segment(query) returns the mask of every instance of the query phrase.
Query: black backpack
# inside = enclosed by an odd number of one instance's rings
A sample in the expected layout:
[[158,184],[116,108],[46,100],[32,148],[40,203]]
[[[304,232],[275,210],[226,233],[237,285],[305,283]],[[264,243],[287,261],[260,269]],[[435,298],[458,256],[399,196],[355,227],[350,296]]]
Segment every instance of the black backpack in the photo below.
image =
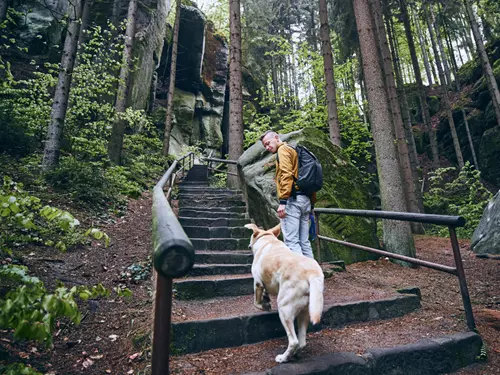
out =
[[[296,151],[298,155],[298,178],[294,179],[300,191],[301,192],[309,195],[320,190],[323,184],[323,178],[322,167],[315,155],[304,146],[298,145],[294,146],[288,145]],[[294,195],[297,192],[293,191]],[[279,164],[278,155],[277,160]]]

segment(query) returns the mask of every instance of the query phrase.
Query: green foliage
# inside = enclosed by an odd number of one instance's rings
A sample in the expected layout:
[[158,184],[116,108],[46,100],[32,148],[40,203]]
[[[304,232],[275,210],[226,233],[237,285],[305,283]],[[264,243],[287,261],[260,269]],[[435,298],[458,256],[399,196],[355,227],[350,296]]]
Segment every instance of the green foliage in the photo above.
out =
[[227,186],[227,173],[221,172],[219,173],[214,173],[211,177],[210,186],[214,187],[215,188],[226,188]]
[[85,286],[67,288],[59,285],[51,294],[46,290],[44,284],[37,278],[28,276],[26,267],[11,265],[1,265],[0,270],[0,275],[3,282],[11,282],[18,286],[8,291],[4,298],[0,298],[0,327],[13,330],[15,339],[35,340],[48,346],[52,345],[52,335],[54,331],[56,320],[64,317],[78,325],[81,320],[81,314],[75,300],[76,295],[84,301],[90,298],[109,296],[109,291],[101,285],[89,288]]
[[41,375],[43,374],[39,372],[30,367],[20,363],[14,363],[16,364],[11,364],[5,367],[0,366],[0,374],[5,375]]
[[31,243],[54,247],[63,251],[85,242],[91,236],[97,239],[104,238],[108,244],[110,239],[105,233],[93,227],[85,233],[79,228],[80,222],[67,211],[47,205],[43,206],[39,198],[28,194],[22,188],[22,184],[18,184],[5,176],[0,192],[0,232],[5,235],[0,236],[0,252],[12,253],[10,249]]
[[[458,174],[455,167],[437,169],[429,179],[430,186],[428,193],[424,193],[424,205],[427,213],[450,215],[463,216],[466,220],[466,225],[461,228],[457,228],[457,235],[461,238],[470,238],[478,224],[485,208],[492,195],[484,186],[480,180],[480,172],[475,170],[468,161]],[[431,230],[441,236],[448,236],[448,230],[446,227],[436,226]]]

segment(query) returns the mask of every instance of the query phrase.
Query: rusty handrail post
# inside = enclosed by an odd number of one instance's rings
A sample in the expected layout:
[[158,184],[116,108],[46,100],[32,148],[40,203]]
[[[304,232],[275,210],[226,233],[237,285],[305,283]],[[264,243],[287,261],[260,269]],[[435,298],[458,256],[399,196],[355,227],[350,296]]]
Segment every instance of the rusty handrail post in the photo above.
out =
[[459,280],[460,291],[461,293],[466,317],[467,325],[470,330],[475,331],[476,327],[472,309],[470,297],[468,289],[464,270],[455,228],[456,227],[450,226],[449,227],[450,238],[451,242],[454,256],[457,273],[457,276]]
[[154,324],[154,330],[152,348],[152,375],[169,375],[169,365],[171,334],[171,321],[172,299],[172,291],[173,279],[169,277],[165,277],[157,273],[156,278],[156,292],[155,301]]
[[320,214],[314,211],[315,218],[316,234],[316,240],[317,260],[319,264],[321,261],[321,250],[320,235],[319,216]]

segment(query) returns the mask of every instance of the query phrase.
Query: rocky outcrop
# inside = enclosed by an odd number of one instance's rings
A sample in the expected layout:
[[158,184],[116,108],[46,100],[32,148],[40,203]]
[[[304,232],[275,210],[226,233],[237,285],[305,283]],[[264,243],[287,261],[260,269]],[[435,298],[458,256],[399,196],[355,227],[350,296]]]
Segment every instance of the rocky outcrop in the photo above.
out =
[[485,209],[479,224],[475,231],[471,240],[471,249],[477,254],[500,254],[500,231],[498,230],[500,227],[500,190],[489,203]]
[[[369,195],[358,170],[343,153],[341,149],[332,145],[327,135],[315,128],[306,128],[302,130],[283,135],[281,139],[290,143],[304,145],[316,155],[322,164],[324,176],[324,186],[318,193],[317,207],[328,207],[360,209],[371,209]],[[238,161],[241,167],[241,175],[247,200],[250,215],[257,225],[268,229],[279,222],[276,212],[278,204],[274,179],[275,173],[275,155],[268,153],[258,141],[246,151]],[[379,248],[376,236],[376,226],[374,221],[363,218],[331,215],[322,215],[320,221],[320,231],[323,235],[367,246]],[[374,258],[371,254],[322,241],[322,260],[343,260],[348,263]]]
[[[177,62],[176,87],[174,95],[174,117],[172,135],[170,142],[170,152],[178,157],[185,152],[186,146],[201,145],[207,153],[214,151],[210,154],[220,156],[223,144],[223,135],[222,122],[224,115],[225,97],[228,72],[228,44],[224,37],[216,32],[210,23],[206,24],[205,16],[196,8],[192,6],[182,6],[179,36],[179,57]],[[166,104],[169,75],[169,53],[165,52],[171,48],[167,46],[160,62],[160,67],[158,71],[159,85],[156,92],[157,100],[156,104],[157,110],[162,111]]]
[[143,109],[147,108],[151,92],[151,86],[153,79],[153,75],[158,66],[163,47],[166,28],[166,19],[170,6],[170,0],[143,0],[138,8],[138,13],[135,38],[133,50],[134,57],[137,58],[137,67],[132,74],[131,79],[132,84],[129,101],[129,105],[136,109]]

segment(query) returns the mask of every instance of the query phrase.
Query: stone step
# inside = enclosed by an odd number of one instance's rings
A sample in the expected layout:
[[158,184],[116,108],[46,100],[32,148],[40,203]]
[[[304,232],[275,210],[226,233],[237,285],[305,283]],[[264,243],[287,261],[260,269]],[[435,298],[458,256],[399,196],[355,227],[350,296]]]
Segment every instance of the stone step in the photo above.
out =
[[195,250],[242,250],[248,248],[250,236],[246,238],[190,238],[192,244]]
[[192,181],[184,179],[178,186],[180,187],[180,189],[186,188],[189,187],[204,188],[208,188],[208,181],[204,182],[205,181]]
[[218,297],[241,296],[239,295],[253,294],[253,277],[249,274],[243,274],[241,275],[231,275],[231,277],[221,278],[221,276],[216,278],[203,276],[204,277],[191,277],[179,280],[174,282],[175,298],[180,300],[207,299]]
[[223,275],[230,275],[249,274],[251,271],[251,264],[197,264],[191,269],[188,274],[190,276],[200,276]]
[[253,255],[251,251],[245,250],[244,251],[240,250],[240,251],[197,251],[195,254],[195,260],[196,264],[251,264],[253,260]]
[[234,208],[241,207],[245,208],[245,202],[238,200],[230,200],[232,199],[224,200],[198,199],[180,199],[179,202],[179,207],[183,208],[184,207],[192,207],[197,208],[195,207],[212,208]]
[[207,186],[184,185],[179,184],[179,189],[181,193],[192,194],[202,193],[211,194],[242,194],[242,191],[238,189],[219,188],[215,188]]
[[375,375],[398,374],[425,375],[431,374],[454,373],[461,368],[468,366],[480,361],[480,355],[483,344],[481,336],[474,332],[463,332],[444,336],[431,336],[410,344],[379,348],[369,347],[363,354],[351,352],[340,352],[336,351],[319,355],[313,355],[304,360],[290,362],[278,365],[260,372],[251,372],[243,375],[280,375],[303,374],[328,375],[333,374],[338,375],[365,374]]
[[184,206],[180,209],[208,212],[230,213],[246,213],[246,207],[242,206],[236,207],[211,207],[189,206]]
[[252,231],[244,227],[221,227],[183,226],[184,231],[188,237],[193,238],[213,239],[226,238],[247,239],[249,242]]
[[246,213],[242,212],[231,212],[216,210],[215,211],[211,210],[207,210],[203,211],[204,210],[188,209],[183,208],[179,210],[179,216],[185,217],[214,218],[233,218],[246,219],[250,222]]
[[179,200],[201,200],[199,199],[206,200],[227,200],[232,201],[236,200],[243,201],[243,194],[221,193],[216,194],[207,192],[202,192],[188,193],[180,192],[177,196]]
[[[173,352],[179,354],[194,353],[217,348],[232,347],[255,343],[274,338],[287,336],[286,335],[276,310],[271,312],[254,312],[232,317],[219,317],[215,319],[186,321],[172,324],[173,334]],[[327,328],[343,326],[347,324],[393,318],[407,314],[420,308],[420,298],[415,295],[401,295],[375,300],[365,300],[354,302],[331,304],[324,307],[321,323],[314,327],[315,331]]]
[[244,219],[238,218],[210,218],[190,217],[186,217],[180,216],[179,221],[182,226],[199,226],[222,227],[224,226],[229,227],[235,227],[242,226],[242,227],[246,224],[250,223],[250,220],[245,218]]

